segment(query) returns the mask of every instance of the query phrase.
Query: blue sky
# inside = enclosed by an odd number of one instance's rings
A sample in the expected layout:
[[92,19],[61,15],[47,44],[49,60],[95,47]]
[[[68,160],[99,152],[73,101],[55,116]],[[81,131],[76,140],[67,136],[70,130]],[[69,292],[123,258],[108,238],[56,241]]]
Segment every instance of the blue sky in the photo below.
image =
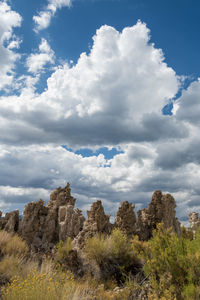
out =
[[40,198],[48,199],[50,191],[60,185],[70,182],[79,207],[86,210],[92,201],[101,198],[107,212],[113,215],[122,200],[128,200],[135,203],[137,209],[147,206],[154,189],[162,189],[164,193],[171,192],[177,201],[177,213],[184,221],[191,210],[199,211],[199,201],[200,157],[198,151],[200,144],[199,134],[200,92],[199,76],[200,72],[200,42],[198,36],[200,25],[200,5],[198,1],[190,1],[132,0],[38,0],[29,2],[22,0],[0,1],[0,124],[1,128],[0,143],[0,207],[4,212],[13,209],[22,209],[28,201],[34,201]]

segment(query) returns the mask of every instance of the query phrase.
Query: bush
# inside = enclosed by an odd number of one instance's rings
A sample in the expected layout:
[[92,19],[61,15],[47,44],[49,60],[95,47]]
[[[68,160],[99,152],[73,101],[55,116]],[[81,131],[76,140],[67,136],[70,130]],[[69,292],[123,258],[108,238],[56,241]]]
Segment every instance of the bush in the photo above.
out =
[[71,239],[72,238],[68,237],[65,243],[61,240],[60,241],[57,246],[57,251],[55,260],[58,262],[62,262],[69,254],[70,251],[72,250]]
[[173,299],[177,296],[177,299],[200,299],[199,287],[200,285],[200,234],[196,233],[196,237],[193,241],[189,235],[187,239],[183,236],[179,237],[169,229],[164,228],[163,224],[159,224],[153,233],[153,237],[147,242],[140,242],[136,237],[132,243],[133,249],[138,256],[144,261],[144,269],[145,275],[149,277],[152,289],[152,299],[160,299],[161,296],[164,299]]
[[87,241],[84,251],[89,260],[94,260],[99,267],[101,272],[101,277],[107,279],[111,277],[115,278],[118,283],[125,280],[125,278],[130,273],[135,275],[141,267],[141,264],[134,254],[131,244],[127,237],[123,232],[118,229],[114,229],[110,236],[98,235],[91,238]]
[[53,299],[58,300],[71,299],[74,293],[75,288],[73,278],[69,273],[65,274],[63,273],[59,273],[49,274],[45,273],[41,274],[37,272],[29,274],[26,279],[22,279],[19,275],[12,278],[11,283],[6,287],[2,288],[2,300],[27,300],[25,299],[33,300],[51,300]]

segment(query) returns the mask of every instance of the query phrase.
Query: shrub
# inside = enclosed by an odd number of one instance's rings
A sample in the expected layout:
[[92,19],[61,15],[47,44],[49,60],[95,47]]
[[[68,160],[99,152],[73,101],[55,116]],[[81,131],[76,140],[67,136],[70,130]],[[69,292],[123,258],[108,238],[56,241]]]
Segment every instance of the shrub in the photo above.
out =
[[106,257],[108,257],[109,253],[107,245],[107,240],[105,237],[105,236],[99,234],[87,240],[85,248],[85,252],[88,258],[94,260],[99,264],[103,262]]
[[74,283],[73,278],[69,273],[65,274],[63,273],[59,273],[49,274],[45,273],[41,274],[37,272],[28,275],[26,279],[22,279],[21,277],[17,276],[13,277],[10,284],[6,287],[2,288],[2,300],[27,300],[25,299],[33,300],[51,300],[53,299],[58,300],[67,299],[71,299],[74,293],[75,287]]
[[161,296],[164,299],[173,299],[177,296],[177,299],[200,299],[200,294],[197,287],[200,285],[200,234],[196,233],[196,237],[193,241],[189,235],[186,239],[183,236],[179,237],[169,229],[165,229],[163,224],[159,224],[153,233],[153,237],[147,242],[140,242],[136,237],[132,243],[133,249],[137,255],[145,262],[144,269],[145,275],[149,277],[152,289],[152,299],[160,299]]
[[9,239],[2,247],[2,252],[3,254],[12,256],[13,255],[21,257],[26,256],[28,253],[28,246],[25,241],[24,241],[17,235],[15,235]]
[[108,279],[110,276],[116,279],[118,283],[125,280],[125,278],[129,273],[133,274],[137,273],[141,266],[140,262],[135,256],[130,242],[127,237],[123,232],[118,229],[114,229],[110,236],[98,235],[91,238],[86,242],[85,251],[84,249],[86,255],[90,260],[94,260],[99,267],[101,271],[101,277]]
[[70,251],[72,250],[71,239],[72,238],[68,237],[65,243],[61,240],[60,241],[57,246],[56,261],[59,262],[63,261],[69,254]]
[[106,259],[113,259],[119,262],[125,263],[129,263],[131,258],[132,260],[134,257],[131,245],[128,240],[126,235],[121,231],[118,229],[114,229],[111,234],[110,236],[98,235],[93,237],[86,242],[85,251],[86,255],[87,253],[88,258],[93,259],[98,263],[102,262]]

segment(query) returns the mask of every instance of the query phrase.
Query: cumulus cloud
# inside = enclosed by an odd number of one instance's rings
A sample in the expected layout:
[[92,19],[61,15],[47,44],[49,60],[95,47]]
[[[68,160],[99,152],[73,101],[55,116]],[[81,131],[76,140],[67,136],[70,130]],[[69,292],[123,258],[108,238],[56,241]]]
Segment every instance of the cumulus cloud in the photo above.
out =
[[[116,145],[129,142],[154,141],[168,137],[172,139],[187,135],[187,130],[183,124],[181,129],[175,118],[162,115],[162,109],[169,99],[173,98],[179,89],[179,81],[174,71],[165,64],[162,51],[149,42],[149,31],[145,24],[138,22],[135,26],[126,28],[121,33],[109,26],[102,26],[93,38],[93,45],[89,54],[82,53],[76,65],[70,66],[67,63],[57,68],[47,82],[47,90],[39,95],[30,94],[1,98],[0,107],[1,111],[0,123],[4,133],[0,138],[1,143],[29,144],[46,143],[57,143],[66,144],[72,148],[76,148],[85,146],[96,147],[103,145]],[[40,46],[40,53],[33,54],[28,58],[27,63],[30,71],[35,72],[42,69],[44,64],[52,60],[53,55],[47,43],[44,39]]]
[[13,28],[18,27],[21,25],[22,18],[19,14],[11,9],[11,8],[6,2],[0,1],[0,90],[7,86],[12,84],[13,79],[14,75],[14,68],[16,60],[20,57],[17,53],[12,50],[19,47],[19,41],[13,33]]
[[39,12],[38,15],[33,16],[33,20],[35,23],[35,32],[37,32],[43,29],[46,29],[50,24],[52,18],[55,14],[57,10],[62,8],[63,7],[70,7],[72,0],[48,0],[48,4],[44,9],[44,10]]
[[53,64],[54,62],[54,52],[51,48],[46,39],[42,38],[41,42],[39,46],[39,52],[37,53],[31,54],[27,59],[26,64],[28,68],[28,71],[34,74],[38,74],[37,73],[42,71],[47,64]]

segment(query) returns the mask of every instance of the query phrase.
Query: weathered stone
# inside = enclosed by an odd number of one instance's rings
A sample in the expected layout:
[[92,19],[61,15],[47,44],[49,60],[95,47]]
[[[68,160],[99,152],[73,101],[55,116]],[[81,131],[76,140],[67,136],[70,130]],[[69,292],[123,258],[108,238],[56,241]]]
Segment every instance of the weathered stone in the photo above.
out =
[[[113,226],[109,221],[110,216],[105,214],[104,209],[100,200],[92,204],[90,210],[86,212],[88,217],[86,221],[79,209],[74,210],[75,198],[71,196],[71,191],[70,186],[68,183],[65,188],[59,188],[52,192],[50,196],[50,200],[45,207],[43,200],[26,204],[20,226],[18,231],[19,221],[19,212],[16,211],[6,214],[4,220],[0,218],[2,223],[2,228],[10,232],[18,232],[27,242],[31,247],[33,251],[46,251],[51,249],[61,240],[65,241],[69,237],[73,240],[73,244],[76,249],[83,249],[87,239],[93,237],[96,233],[109,234],[114,226],[123,231],[129,236],[134,234],[138,234],[140,239],[147,240],[152,236],[152,232],[158,223],[163,222],[166,228],[172,227],[175,233],[180,233],[180,224],[175,215],[175,208],[176,206],[174,198],[169,194],[163,195],[161,191],[157,191],[153,194],[151,203],[148,208],[138,211],[138,217],[137,221],[134,211],[134,205],[126,201],[123,202],[116,215],[115,222]],[[200,220],[197,213],[190,214],[191,225],[192,229],[196,226],[200,225]]]
[[76,199],[71,196],[71,192],[70,185],[71,184],[67,183],[66,187],[62,189],[61,187],[58,188],[52,192],[50,196],[50,200],[47,204],[47,207],[52,208],[57,208],[61,206],[70,205],[71,205],[74,207]]
[[[27,242],[27,243],[33,247],[37,248],[41,248],[42,246],[43,241],[43,237],[46,227],[46,219],[49,212],[48,208],[44,206],[44,202],[42,200],[38,200],[40,201],[30,203],[25,206],[21,223],[20,228],[20,233],[22,236]],[[51,231],[51,236],[54,232]]]
[[200,225],[200,221],[199,214],[197,212],[193,212],[189,214],[189,216],[190,228],[194,231],[196,231],[197,227],[199,227]]
[[81,210],[78,209],[74,210],[74,206],[72,205],[68,205],[64,206],[60,206],[59,209],[58,215],[59,233],[59,240],[63,240],[64,241],[69,237],[72,239],[74,239],[82,229],[83,228],[83,224],[85,220],[84,216],[82,214]]
[[14,211],[7,213],[6,214],[4,219],[2,223],[2,226],[4,230],[10,233],[16,233],[18,231],[19,223],[19,212],[18,210],[14,210]]
[[27,242],[31,246],[33,251],[36,250],[44,250],[46,251],[52,249],[58,242],[60,238],[64,241],[69,237],[74,238],[81,230],[83,226],[84,218],[80,210],[74,210],[75,199],[71,195],[71,191],[70,186],[69,184],[64,188],[58,188],[51,194],[50,199],[46,207],[43,201],[33,202],[26,205],[24,211],[20,227],[20,234]]
[[120,208],[119,208],[115,218],[115,227],[118,228],[127,234],[127,236],[130,236],[134,234],[136,229],[136,217],[134,211],[135,205],[126,201],[124,203],[123,201]]
[[79,233],[73,242],[74,247],[80,249],[84,247],[87,239],[92,237],[96,234],[99,233],[103,233],[108,234],[111,232],[112,226],[109,221],[110,217],[110,216],[105,214],[104,209],[100,200],[98,200],[91,205],[91,207],[90,211],[87,211],[87,213],[88,219],[84,222],[83,226],[83,230]]
[[169,194],[163,195],[161,191],[157,190],[159,191],[155,191],[152,197],[152,200],[147,209],[146,208],[142,210],[138,211],[137,228],[137,235],[138,233],[140,239],[143,240],[147,240],[151,238],[153,229],[155,229],[157,224],[163,222],[163,223],[166,229],[167,228],[172,227],[173,231],[180,235],[180,224],[178,220],[175,216],[176,214],[175,210],[176,204],[174,198]]

